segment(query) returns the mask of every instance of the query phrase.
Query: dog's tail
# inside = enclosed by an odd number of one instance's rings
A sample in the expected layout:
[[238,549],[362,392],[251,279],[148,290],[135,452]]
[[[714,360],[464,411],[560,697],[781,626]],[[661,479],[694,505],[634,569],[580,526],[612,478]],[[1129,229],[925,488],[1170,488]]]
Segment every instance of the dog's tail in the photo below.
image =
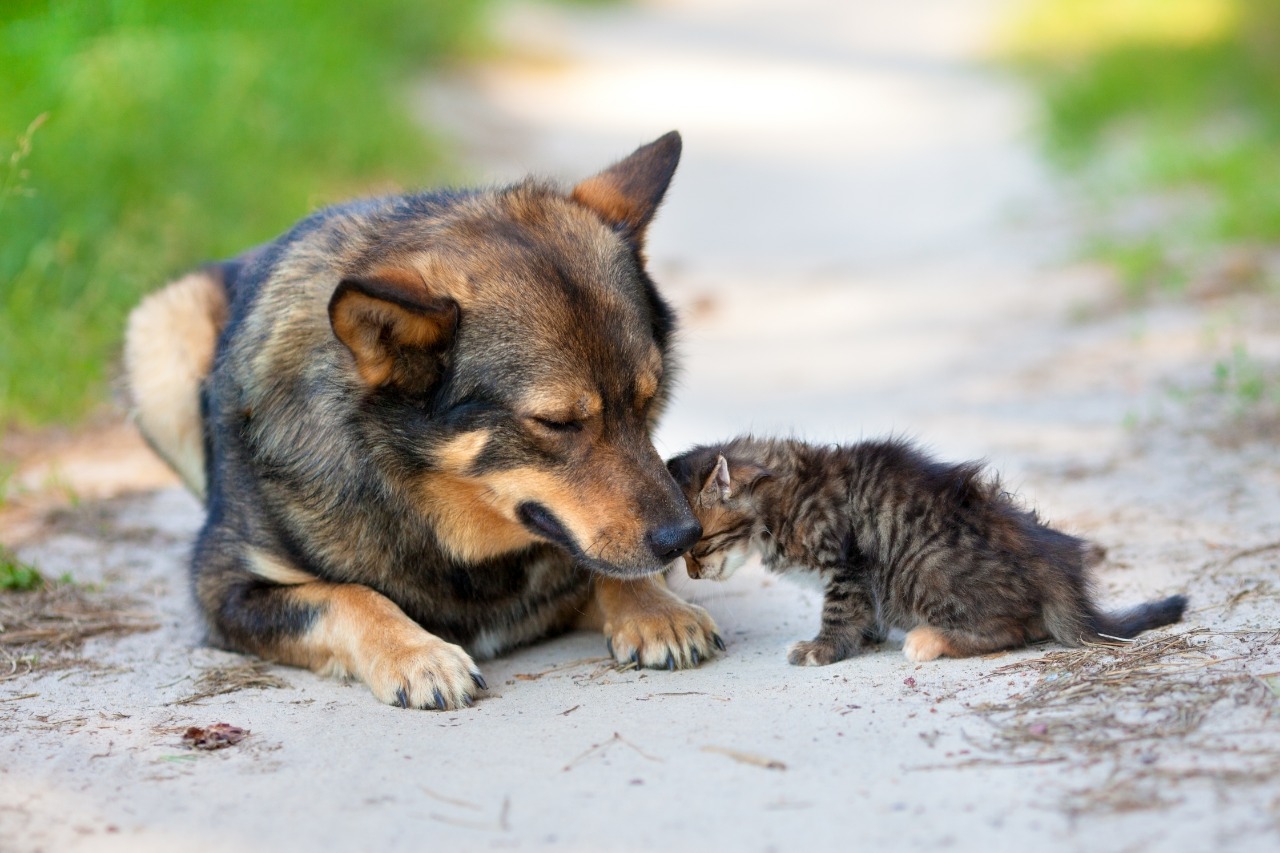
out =
[[210,265],[173,282],[146,297],[129,315],[124,344],[124,369],[135,420],[145,439],[161,458],[174,469],[192,492],[203,500],[206,490],[204,431],[200,397],[202,382],[211,371],[216,343],[228,316],[228,277],[235,275],[235,264]]

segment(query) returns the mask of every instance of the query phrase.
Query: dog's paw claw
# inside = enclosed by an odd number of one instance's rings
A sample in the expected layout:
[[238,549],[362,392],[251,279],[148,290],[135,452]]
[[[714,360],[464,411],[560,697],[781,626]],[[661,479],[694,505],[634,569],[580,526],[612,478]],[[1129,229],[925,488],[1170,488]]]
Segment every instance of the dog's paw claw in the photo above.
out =
[[713,620],[703,609],[672,596],[652,609],[628,614],[629,619],[615,626],[605,626],[611,655],[619,664],[630,664],[636,667],[673,670],[695,667],[714,656],[717,648],[723,649],[723,641],[717,642],[718,637]]
[[462,648],[422,632],[421,636],[401,646],[388,648],[359,674],[378,698],[385,703],[404,708],[450,710],[466,706],[475,687],[483,688],[483,678],[477,678],[478,673],[472,660]]
[[712,640],[717,649],[721,651],[726,651],[726,646],[721,636],[717,633],[712,633]]
[[484,690],[488,689],[486,681],[481,673],[477,671],[472,671],[470,675],[473,682],[479,689]]

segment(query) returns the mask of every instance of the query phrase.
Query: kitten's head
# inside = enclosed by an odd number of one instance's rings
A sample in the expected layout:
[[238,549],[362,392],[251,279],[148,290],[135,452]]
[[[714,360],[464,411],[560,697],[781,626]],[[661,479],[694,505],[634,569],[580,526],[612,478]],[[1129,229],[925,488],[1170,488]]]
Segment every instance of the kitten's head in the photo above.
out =
[[718,580],[726,580],[746,561],[756,533],[760,514],[756,503],[755,486],[771,474],[765,467],[722,446],[696,448],[668,461],[668,468],[685,495],[703,530],[702,538],[684,556],[688,577]]

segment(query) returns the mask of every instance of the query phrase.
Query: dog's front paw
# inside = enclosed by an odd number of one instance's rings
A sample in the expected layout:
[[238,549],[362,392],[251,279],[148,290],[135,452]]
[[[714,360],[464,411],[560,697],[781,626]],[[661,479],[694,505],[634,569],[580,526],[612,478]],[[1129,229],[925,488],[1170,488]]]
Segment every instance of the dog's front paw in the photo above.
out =
[[617,662],[641,667],[673,669],[694,667],[714,655],[716,650],[724,650],[725,646],[710,615],[702,608],[671,596],[644,611],[628,614],[628,619],[617,624],[606,623],[604,630],[612,654]]
[[818,637],[813,640],[797,642],[791,645],[788,651],[788,662],[793,665],[804,666],[824,666],[837,662],[857,653],[858,649],[828,638]]
[[376,697],[382,702],[407,708],[449,710],[472,705],[475,691],[486,689],[487,685],[472,659],[461,647],[424,633],[424,638],[382,651],[364,674],[364,679]]

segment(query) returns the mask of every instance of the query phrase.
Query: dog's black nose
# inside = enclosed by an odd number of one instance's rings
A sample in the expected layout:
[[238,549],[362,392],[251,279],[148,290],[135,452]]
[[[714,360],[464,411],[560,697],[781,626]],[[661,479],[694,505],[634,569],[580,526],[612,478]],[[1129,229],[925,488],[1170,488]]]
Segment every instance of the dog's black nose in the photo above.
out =
[[646,537],[647,543],[656,557],[664,564],[673,560],[697,543],[702,534],[701,525],[693,519],[663,526],[649,531]]

